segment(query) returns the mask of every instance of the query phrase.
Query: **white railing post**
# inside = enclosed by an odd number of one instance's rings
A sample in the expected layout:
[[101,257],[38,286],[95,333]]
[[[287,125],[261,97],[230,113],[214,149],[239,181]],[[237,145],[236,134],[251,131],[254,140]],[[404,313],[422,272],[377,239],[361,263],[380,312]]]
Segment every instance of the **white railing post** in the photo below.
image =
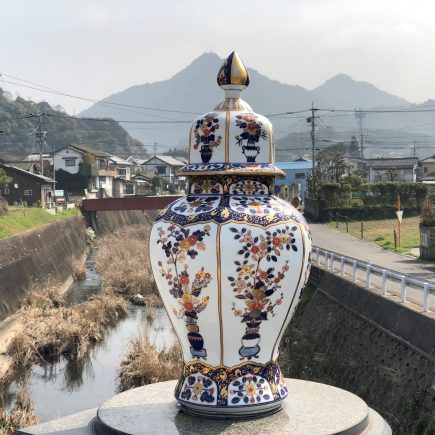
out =
[[366,268],[366,288],[369,289],[370,289],[371,285],[371,269],[370,265],[367,265]]
[[384,295],[385,296],[387,292],[387,272],[386,270],[382,270],[382,295]]
[[317,263],[319,267],[320,265],[320,248],[317,248]]
[[401,300],[402,302],[406,302],[407,295],[406,294],[406,277],[404,274],[401,278]]
[[341,276],[345,276],[345,263],[343,255],[341,258]]
[[331,263],[330,261],[331,266],[330,268],[332,273],[333,272],[334,274],[334,255],[335,254],[331,253]]
[[429,310],[429,287],[428,283],[424,283],[423,292],[423,306],[424,312],[428,312]]
[[329,254],[326,250],[325,252],[325,270],[328,270],[328,266]]
[[354,260],[353,263],[353,282],[356,282],[357,280],[357,260]]

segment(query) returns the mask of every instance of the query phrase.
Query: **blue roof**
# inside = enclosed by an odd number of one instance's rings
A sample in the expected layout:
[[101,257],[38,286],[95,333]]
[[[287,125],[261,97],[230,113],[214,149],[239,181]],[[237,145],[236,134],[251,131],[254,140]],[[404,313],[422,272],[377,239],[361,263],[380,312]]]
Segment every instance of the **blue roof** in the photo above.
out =
[[275,164],[279,169],[286,170],[308,169],[312,169],[312,161],[296,161],[290,162],[275,162]]

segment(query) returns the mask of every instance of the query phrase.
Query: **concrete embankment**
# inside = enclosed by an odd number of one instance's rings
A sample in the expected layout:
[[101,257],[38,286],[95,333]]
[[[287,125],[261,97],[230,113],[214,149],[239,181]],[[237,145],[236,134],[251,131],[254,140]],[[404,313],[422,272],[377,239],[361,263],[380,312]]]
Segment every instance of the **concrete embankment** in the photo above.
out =
[[16,236],[0,240],[0,320],[4,319],[19,308],[24,298],[26,291],[33,282],[44,282],[50,276],[62,283],[69,278],[72,270],[71,261],[82,257],[86,249],[85,223],[83,217],[70,217],[25,232]]
[[323,270],[313,267],[307,290],[287,331],[282,350],[287,367],[287,376],[328,383],[353,392],[361,397],[387,420],[393,428],[393,434],[428,434],[435,430],[434,406],[435,402],[435,320],[368,291]]

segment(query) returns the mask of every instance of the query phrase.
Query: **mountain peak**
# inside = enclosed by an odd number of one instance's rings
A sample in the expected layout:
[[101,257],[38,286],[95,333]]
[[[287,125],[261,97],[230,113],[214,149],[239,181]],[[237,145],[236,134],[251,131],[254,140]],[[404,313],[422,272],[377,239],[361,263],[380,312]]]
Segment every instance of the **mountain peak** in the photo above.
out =
[[366,108],[371,107],[383,107],[404,105],[409,104],[406,100],[379,89],[375,86],[367,82],[354,80],[352,77],[346,74],[337,74],[327,80],[320,86],[311,91],[320,98],[328,101],[338,108],[352,109],[359,106]]

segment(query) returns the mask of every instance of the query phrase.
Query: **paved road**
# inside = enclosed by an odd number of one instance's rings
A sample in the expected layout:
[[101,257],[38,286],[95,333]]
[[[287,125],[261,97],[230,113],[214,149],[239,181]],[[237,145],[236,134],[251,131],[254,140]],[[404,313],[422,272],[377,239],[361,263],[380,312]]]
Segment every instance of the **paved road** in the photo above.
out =
[[435,282],[435,262],[423,261],[412,258],[389,251],[368,243],[362,242],[346,234],[322,224],[317,224],[311,223],[310,226],[312,232],[314,245],[352,257],[402,273],[413,275],[423,279]]
[[[320,224],[310,224],[313,236],[313,242],[316,246],[364,261],[405,274],[412,275],[423,279],[435,283],[435,262],[423,261],[388,251],[374,245],[366,243],[324,225]],[[420,312],[423,312],[423,293],[420,288],[414,288],[408,285],[406,288],[405,304],[411,308]],[[390,281],[387,284],[387,296],[400,304],[402,297],[400,282]],[[382,294],[382,276],[372,275],[371,282],[371,290]],[[428,299],[429,316],[435,318],[435,294],[432,289]],[[366,287],[366,272],[358,270],[357,281],[362,287]],[[348,266],[344,271],[346,279],[352,279],[352,271]],[[340,273],[340,265],[336,262],[335,269],[335,273]],[[325,268],[325,260],[321,256],[320,261],[320,266]],[[316,256],[314,259],[315,264],[319,264]]]

